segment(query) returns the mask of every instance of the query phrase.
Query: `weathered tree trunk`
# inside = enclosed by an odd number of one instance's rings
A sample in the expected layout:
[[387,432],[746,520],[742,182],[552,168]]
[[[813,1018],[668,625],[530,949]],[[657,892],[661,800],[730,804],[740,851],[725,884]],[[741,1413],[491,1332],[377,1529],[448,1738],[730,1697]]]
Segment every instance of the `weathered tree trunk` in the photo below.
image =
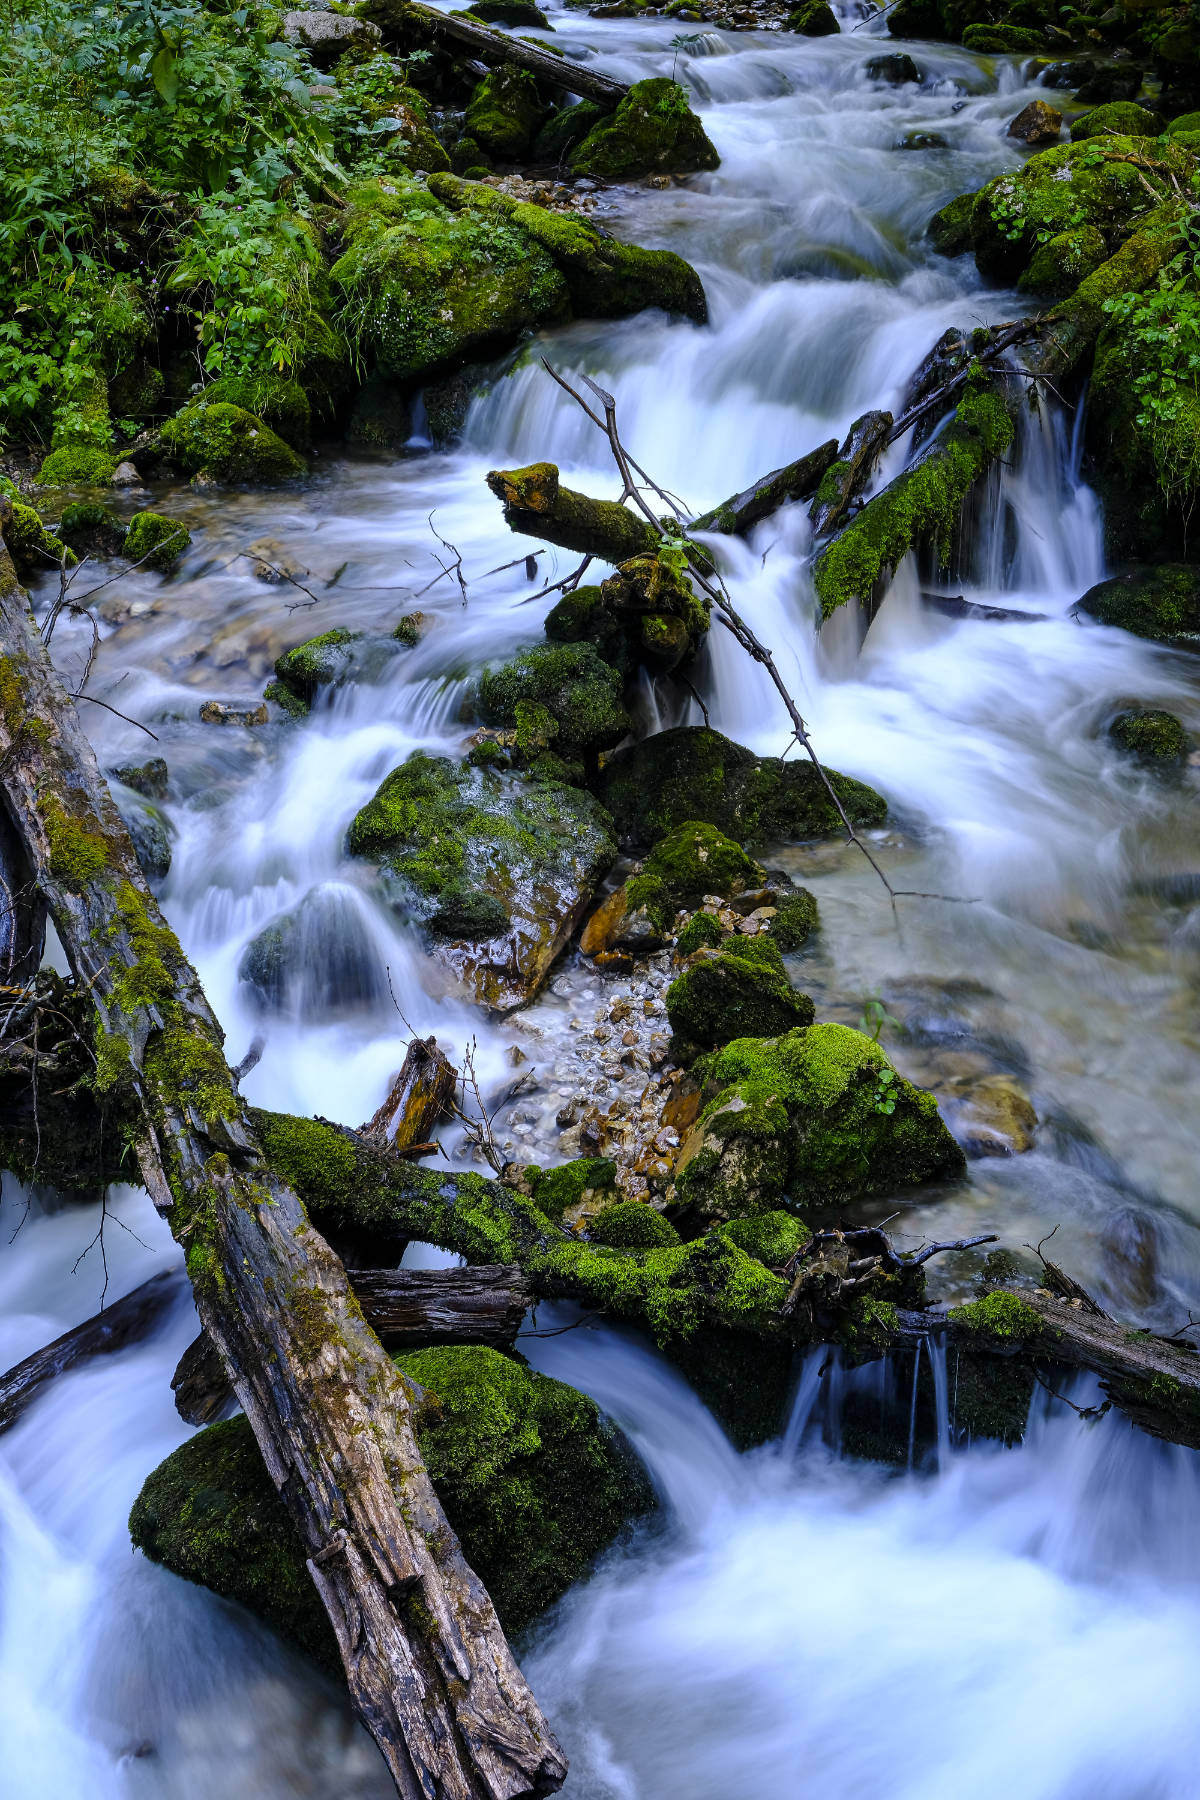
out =
[[183,1279],[173,1271],[160,1272],[95,1316],[77,1326],[0,1375],[0,1433],[12,1426],[44,1386],[74,1367],[97,1356],[116,1353],[142,1338],[153,1328],[180,1291]]
[[743,535],[759,522],[787,503],[810,497],[838,455],[838,442],[833,439],[804,456],[765,476],[748,488],[695,519],[688,530],[717,532],[727,535]]
[[890,411],[872,411],[863,415],[852,424],[835,460],[822,478],[809,514],[814,538],[826,535],[845,519],[854,500],[867,485],[883,450],[889,441],[894,420]]
[[[350,1281],[365,1318],[388,1351],[411,1350],[443,1343],[482,1345],[503,1350],[511,1345],[535,1296],[521,1269],[503,1264],[427,1270],[350,1269]],[[232,1390],[216,1352],[203,1332],[184,1352],[171,1383],[178,1412],[188,1423],[205,1424],[222,1415],[232,1399]]]
[[424,1040],[415,1037],[409,1044],[401,1070],[392,1080],[386,1098],[370,1121],[360,1129],[364,1137],[383,1146],[389,1145],[398,1153],[426,1153],[433,1130],[445,1115],[453,1096],[459,1073],[437,1045],[435,1037]]
[[457,13],[444,13],[414,0],[407,7],[381,9],[378,21],[389,40],[398,28],[418,41],[431,39],[441,44],[460,44],[490,64],[509,62],[529,72],[559,90],[595,101],[611,110],[615,108],[628,92],[628,87],[588,65],[584,65],[522,38],[512,37]]
[[377,1741],[404,1800],[508,1800],[555,1791],[566,1773],[561,1753],[509,1651],[489,1597],[464,1560],[415,1444],[407,1386],[360,1314],[340,1262],[311,1225],[297,1196],[263,1159],[221,1050],[222,1035],[194,974],[144,882],[128,836],[71,705],[49,661],[10,562],[0,560],[0,772],[8,815],[50,910],[74,974],[96,1006],[96,1087],[128,1102],[130,1144],[152,1198],[184,1248],[201,1322],[216,1345],[274,1479],[308,1547],[310,1571],[337,1635],[353,1704]]

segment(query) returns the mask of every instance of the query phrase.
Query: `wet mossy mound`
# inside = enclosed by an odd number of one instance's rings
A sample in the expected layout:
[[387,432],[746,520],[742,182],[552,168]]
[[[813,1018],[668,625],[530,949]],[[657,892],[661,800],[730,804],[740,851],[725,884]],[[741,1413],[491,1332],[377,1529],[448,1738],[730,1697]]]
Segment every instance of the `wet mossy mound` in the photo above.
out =
[[515,730],[517,751],[529,761],[547,749],[568,763],[577,760],[593,766],[599,753],[616,745],[629,731],[631,721],[622,701],[622,677],[587,642],[538,646],[520,652],[501,667],[485,671],[478,688],[479,713],[487,725]]
[[352,666],[353,654],[350,648],[362,635],[341,627],[335,627],[281,654],[274,663],[275,680],[265,689],[265,698],[274,701],[295,717],[307,714],[321,687],[334,685]]
[[739,1038],[698,1064],[707,1104],[680,1152],[675,1185],[676,1201],[701,1217],[732,1217],[774,1210],[784,1201],[800,1211],[871,1194],[886,1194],[963,1169],[964,1156],[942,1121],[933,1095],[900,1077],[876,1042],[844,1026],[827,1023],[794,1030],[774,1040]]
[[634,83],[613,114],[596,123],[569,156],[570,172],[609,181],[624,181],[658,173],[680,174],[715,169],[721,160],[688,102],[685,89],[668,78],[656,77]]
[[[601,770],[596,790],[624,842],[649,845],[684,823],[701,822],[713,825],[741,844],[812,839],[838,834],[844,827],[816,769],[809,762],[762,759],[708,727],[676,727],[613,755]],[[886,801],[870,787],[831,770],[828,779],[855,827],[877,826],[886,818]]]
[[1179,719],[1169,712],[1147,708],[1132,708],[1121,712],[1111,722],[1108,735],[1118,749],[1140,762],[1163,768],[1177,767],[1186,757],[1190,748],[1189,736]]
[[162,443],[169,457],[188,474],[201,475],[229,484],[270,486],[305,474],[304,459],[259,419],[232,403],[200,400],[186,407],[162,428]]
[[[417,1435],[431,1478],[469,1563],[487,1586],[506,1631],[518,1632],[579,1578],[628,1522],[655,1504],[648,1480],[626,1442],[586,1396],[488,1348],[454,1347],[415,1352],[397,1363],[426,1394],[418,1413]],[[285,1507],[268,1477],[248,1422],[241,1417],[201,1430],[148,1476],[129,1516],[132,1542],[156,1562],[241,1604],[332,1671],[341,1668],[332,1634],[305,1565],[303,1548]]]
[[1161,564],[1157,566],[1132,569],[1094,585],[1078,602],[1079,610],[1104,625],[1116,627],[1155,642],[1195,649],[1200,643],[1200,566],[1188,564]]
[[144,510],[134,515],[130,521],[124,537],[123,554],[132,562],[163,572],[170,568],[191,544],[190,532],[181,522],[151,510]]
[[761,867],[737,844],[714,826],[689,820],[656,842],[640,871],[627,882],[625,891],[630,910],[642,908],[662,931],[669,928],[680,911],[698,906],[707,896],[728,898],[760,885],[764,877]]
[[705,1050],[739,1038],[774,1038],[797,1027],[811,1025],[815,1013],[811,998],[795,990],[785,974],[781,950],[765,936],[729,938],[719,951],[699,950],[687,967],[670,985],[666,998],[668,1017],[678,1040]]

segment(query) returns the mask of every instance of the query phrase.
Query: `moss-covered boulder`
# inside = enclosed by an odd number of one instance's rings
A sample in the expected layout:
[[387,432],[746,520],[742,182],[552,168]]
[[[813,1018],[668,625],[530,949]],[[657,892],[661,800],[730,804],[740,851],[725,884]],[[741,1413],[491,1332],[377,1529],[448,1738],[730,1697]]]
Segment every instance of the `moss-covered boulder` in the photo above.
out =
[[622,684],[620,676],[587,642],[538,646],[522,651],[499,668],[486,670],[479,682],[478,699],[480,714],[487,725],[515,730],[517,752],[531,762],[547,750],[567,763],[579,760],[586,766],[594,766],[599,753],[616,745],[629,731],[631,721],[622,701]]
[[65,557],[69,565],[77,560],[75,554],[62,540],[47,529],[36,509],[22,499],[13,485],[0,478],[0,536],[18,574],[22,579],[29,580],[59,566]]
[[1019,170],[996,177],[977,193],[971,217],[973,247],[979,271],[992,280],[1007,282],[1019,278],[1041,243],[1088,225],[1100,233],[1110,254],[1132,233],[1140,219],[1159,203],[1159,197],[1144,181],[1137,162],[1150,157],[1165,173],[1186,183],[1194,170],[1194,160],[1182,146],[1156,147],[1153,140],[1138,136],[1101,136],[1049,149],[1030,158]]
[[708,308],[700,278],[688,263],[674,253],[625,244],[599,231],[583,217],[515,200],[483,183],[466,181],[454,175],[431,176],[428,189],[449,207],[507,222],[549,256],[567,284],[572,312],[581,317],[624,317],[653,306],[704,323]]
[[640,1248],[645,1249],[677,1245],[680,1241],[679,1234],[672,1224],[645,1202],[625,1200],[603,1208],[591,1225],[590,1234],[592,1241],[617,1248]]
[[1122,752],[1145,764],[1162,768],[1176,768],[1189,753],[1190,741],[1187,731],[1175,715],[1159,709],[1138,707],[1123,710],[1112,719],[1108,733],[1111,740]]
[[565,159],[570,150],[585,137],[592,128],[607,116],[606,109],[594,101],[582,100],[576,103],[561,105],[542,126],[533,145],[533,156],[536,161],[558,163]]
[[800,949],[819,926],[818,904],[813,894],[805,888],[799,888],[777,895],[774,900],[775,914],[767,926],[770,935],[782,953],[787,954]]
[[254,416],[297,451],[306,450],[311,439],[312,411],[309,397],[298,381],[273,370],[267,373],[221,375],[205,388],[203,397],[208,404],[228,403]]
[[688,577],[658,555],[645,554],[623,562],[601,586],[604,605],[621,628],[626,641],[626,659],[632,664],[642,664],[656,674],[670,673],[696,653],[708,632],[710,620],[710,602],[696,591]]
[[963,1170],[964,1156],[941,1119],[933,1095],[910,1084],[893,1069],[879,1045],[863,1034],[835,1024],[821,1024],[791,1031],[773,1041],[747,1038],[730,1043],[700,1064],[707,1104],[681,1149],[675,1183],[676,1202],[707,1218],[769,1211],[784,1201],[799,1211],[871,1194],[885,1194]]
[[568,157],[571,173],[611,181],[625,181],[656,173],[680,174],[716,169],[721,159],[689,105],[685,89],[670,79],[657,77],[634,83],[613,114],[596,124]]
[[1162,122],[1158,115],[1132,102],[1113,102],[1093,109],[1075,120],[1070,127],[1070,136],[1073,142],[1108,135],[1154,137],[1162,131]]
[[1168,564],[1132,569],[1095,585],[1078,601],[1078,608],[1101,624],[1120,628],[1152,641],[1193,649],[1200,645],[1200,566],[1189,564]]
[[737,1038],[772,1038],[813,1022],[814,1008],[811,998],[794,990],[786,975],[781,952],[768,936],[730,937],[719,950],[700,950],[667,989],[666,1006],[672,1029],[680,1042],[706,1051]]
[[424,183],[400,175],[352,189],[343,229],[345,249],[330,271],[361,345],[384,378],[411,382],[492,347],[524,329],[565,317],[570,309],[567,285],[548,254],[502,214],[444,207]]
[[[781,763],[775,758],[761,758],[707,727],[676,727],[617,753],[602,768],[595,788],[624,842],[652,844],[682,823],[704,822],[715,826],[742,844],[791,839],[813,839],[837,834],[844,828],[816,770],[807,760]],[[883,823],[887,803],[872,788],[832,771],[830,781],[853,824],[864,827]]]
[[790,13],[787,20],[787,28],[797,34],[815,37],[839,34],[841,29],[836,15],[827,0],[805,0],[803,4]]
[[1044,47],[1044,39],[1039,31],[1024,27],[1006,24],[994,25],[979,23],[968,26],[963,32],[962,39],[964,47],[978,54],[1001,55],[1034,52]]
[[464,129],[489,157],[501,162],[517,162],[529,154],[535,138],[550,110],[541,99],[533,74],[508,62],[489,72],[476,86],[465,113]]
[[725,899],[762,885],[764,874],[759,865],[736,843],[716,827],[699,821],[687,821],[659,839],[646,859],[641,870],[624,885],[629,910],[643,909],[662,932],[670,929],[678,912],[696,907],[709,895]]
[[703,948],[716,948],[723,944],[726,934],[715,916],[710,912],[701,910],[694,913],[678,933],[674,943],[674,953],[677,959],[686,959]]
[[575,929],[616,853],[608,816],[590,794],[552,781],[522,781],[485,769],[417,752],[387,777],[371,801],[355,816],[347,836],[350,853],[377,861],[392,903],[432,933],[439,958],[483,1003],[506,1011],[532,997]]
[[1094,226],[1082,225],[1052,237],[1038,247],[1018,283],[1019,289],[1055,299],[1065,298],[1076,290],[1080,283],[1107,260],[1108,249],[1102,233]]
[[321,687],[334,685],[347,674],[353,663],[352,645],[361,639],[362,634],[343,627],[335,627],[281,654],[274,663],[275,680],[265,689],[265,698],[274,702],[296,718],[307,714]]
[[76,554],[103,559],[114,557],[123,551],[127,527],[108,506],[97,500],[73,502],[63,508],[59,522],[58,535]]
[[[486,1347],[451,1347],[412,1353],[398,1365],[425,1393],[418,1414],[418,1440],[432,1480],[470,1565],[483,1579],[507,1632],[520,1631],[571,1585],[630,1520],[654,1505],[652,1489],[628,1445],[589,1398]],[[249,1609],[327,1669],[340,1671],[336,1644],[305,1564],[303,1548],[288,1513],[266,1471],[249,1425],[241,1416],[197,1433],[148,1476],[129,1516],[132,1542],[153,1560]]]
[[106,486],[111,484],[117,460],[106,450],[87,444],[68,444],[51,450],[41,464],[35,479],[40,485],[69,487]]
[[956,197],[940,209],[929,222],[927,234],[934,249],[941,255],[952,257],[967,253],[973,249],[972,218],[975,200],[975,194],[964,194]]
[[548,30],[553,29],[546,15],[534,0],[474,0],[469,10],[471,14],[485,23]]
[[629,672],[628,649],[623,629],[606,607],[600,585],[579,587],[561,598],[548,612],[543,627],[546,638],[552,643],[590,643],[604,660],[624,673]]
[[200,474],[230,484],[261,486],[275,485],[304,474],[307,468],[301,456],[255,416],[228,402],[209,403],[202,398],[182,410],[162,428],[162,442],[170,458],[189,474]]
[[131,517],[124,539],[123,554],[132,562],[164,572],[171,567],[191,544],[191,532],[180,522],[152,510],[144,510]]

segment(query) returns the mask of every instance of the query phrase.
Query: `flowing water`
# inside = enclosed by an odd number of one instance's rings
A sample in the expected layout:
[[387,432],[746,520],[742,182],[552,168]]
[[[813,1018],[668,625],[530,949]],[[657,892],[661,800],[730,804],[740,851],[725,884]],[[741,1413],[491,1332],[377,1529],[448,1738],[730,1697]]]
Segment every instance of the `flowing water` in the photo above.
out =
[[[1003,128],[1027,97],[1016,64],[918,44],[921,87],[872,83],[865,61],[898,45],[848,9],[842,37],[818,40],[555,13],[558,45],[628,80],[673,72],[690,84],[723,166],[673,188],[605,194],[596,217],[637,241],[678,249],[702,271],[712,314],[707,328],[646,317],[562,328],[502,365],[472,405],[462,448],[373,461],[331,454],[295,495],[157,495],[194,527],[194,548],[171,580],[136,573],[100,596],[106,635],[91,690],[159,731],[172,774],[173,863],[162,899],[227,1029],[233,1059],[262,1031],[266,1053],[244,1085],[255,1102],[357,1122],[373,1113],[412,1027],[457,1049],[474,1033],[485,1088],[502,1081],[519,1044],[538,1078],[504,1126],[520,1155],[555,1157],[554,1113],[578,1072],[569,1020],[601,995],[597,979],[569,962],[529,1012],[490,1025],[445,987],[340,848],[348,820],[411,748],[459,748],[464,684],[482,663],[539,638],[542,618],[483,479],[488,468],[548,457],[591,492],[616,492],[603,440],[540,369],[537,351],[613,390],[625,438],[644,465],[698,511],[844,428],[867,406],[898,406],[908,375],[946,326],[1013,317],[1018,297],[982,289],[970,264],[936,260],[920,240],[934,209],[1020,159]],[[627,1428],[655,1476],[664,1506],[533,1634],[525,1664],[571,1755],[575,1800],[1019,1796],[1026,1800],[1172,1800],[1195,1794],[1200,1732],[1188,1695],[1200,1670],[1197,1461],[1041,1395],[1020,1450],[956,1443],[937,1366],[938,1432],[898,1477],[838,1454],[837,1395],[860,1377],[807,1364],[779,1444],[739,1457],[682,1382],[645,1347],[603,1329],[522,1343],[538,1366],[586,1388]],[[1079,476],[1080,418],[1050,407],[1024,421],[1017,446],[974,505],[963,595],[1029,617],[959,621],[927,609],[907,564],[871,625],[845,611],[816,635],[804,509],[789,509],[718,553],[739,605],[775,651],[825,760],[886,792],[893,821],[873,845],[897,885],[955,897],[903,903],[897,920],[861,856],[839,844],[772,853],[819,896],[823,930],[792,970],[824,1015],[855,1022],[874,997],[903,1025],[884,1038],[902,1067],[954,1103],[955,1083],[986,1067],[1021,1079],[1042,1122],[1030,1153],[978,1163],[957,1186],[888,1202],[910,1233],[992,1228],[1016,1244],[1059,1225],[1060,1257],[1125,1315],[1175,1325],[1200,1298],[1193,1112],[1200,838],[1193,776],[1166,788],[1115,758],[1102,727],[1123,700],[1164,704],[1195,728],[1200,711],[1189,661],[1073,619],[1072,604],[1104,572],[1098,506]],[[56,1383],[0,1443],[0,1793],[150,1800],[364,1800],[388,1792],[375,1751],[332,1692],[244,1616],[131,1554],[123,1520],[144,1475],[187,1433],[172,1409],[168,1374],[195,1324],[184,1301],[152,1341]],[[102,1280],[94,1214],[37,1201],[0,1260],[0,1365],[6,1366],[96,1309]],[[278,650],[337,623],[384,633],[415,605],[434,619],[417,649],[378,646],[301,728],[220,729],[195,722],[202,698],[255,704]],[[318,887],[340,951],[318,932],[312,971],[265,1022],[236,971],[251,935]],[[698,677],[716,727],[762,751],[782,751],[788,728],[769,686],[717,632]],[[175,1255],[143,1195],[125,1193],[104,1231],[112,1298]],[[257,580],[242,552],[271,538],[314,596]],[[155,747],[99,708],[87,721],[108,764]],[[438,572],[429,516],[462,557],[468,596]],[[700,718],[667,703],[647,690],[644,724]],[[898,148],[912,131],[940,133],[944,148]],[[548,552],[538,580],[565,574],[572,558]],[[16,1228],[26,1200],[11,1190],[0,1215]]]

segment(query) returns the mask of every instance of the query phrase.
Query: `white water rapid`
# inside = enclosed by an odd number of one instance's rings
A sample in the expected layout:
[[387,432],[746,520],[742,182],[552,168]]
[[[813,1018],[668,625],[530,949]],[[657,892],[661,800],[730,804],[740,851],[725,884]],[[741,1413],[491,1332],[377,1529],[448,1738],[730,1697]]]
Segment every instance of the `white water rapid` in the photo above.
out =
[[[413,747],[459,747],[462,687],[482,663],[541,636],[520,570],[488,575],[518,550],[482,480],[486,469],[548,457],[592,493],[616,492],[603,440],[538,367],[538,350],[613,390],[625,439],[652,474],[699,511],[836,433],[867,407],[896,406],[914,366],[947,326],[1012,317],[1021,304],[921,242],[932,211],[1020,159],[1003,128],[1027,97],[1016,64],[941,45],[899,45],[846,8],[842,36],[817,40],[554,13],[558,46],[629,80],[672,72],[688,82],[723,164],[669,190],[614,191],[596,215],[635,241],[678,249],[703,273],[712,319],[704,329],[655,316],[559,329],[504,365],[472,406],[462,448],[383,461],[330,455],[310,485],[284,496],[169,494],[196,541],[175,577],[135,574],[111,593],[93,691],[160,730],[172,775],[173,864],[162,897],[239,1057],[263,1024],[236,972],[250,936],[317,886],[332,883],[341,972],[294,992],[245,1088],[255,1102],[357,1122],[374,1112],[412,1026],[456,1048],[476,1034],[484,1085],[501,1080],[519,1043],[541,1081],[507,1129],[523,1155],[555,1158],[554,1112],[575,1071],[567,1016],[597,999],[597,979],[569,962],[530,1012],[496,1025],[439,989],[420,946],[380,906],[341,849],[347,822]],[[587,1389],[630,1432],[664,1502],[530,1637],[524,1664],[571,1757],[570,1800],[1193,1800],[1200,1787],[1200,1496],[1196,1458],[1039,1394],[1026,1442],[1016,1451],[956,1441],[939,1369],[937,1428],[898,1474],[839,1453],[837,1397],[855,1378],[806,1364],[780,1443],[740,1457],[677,1375],[646,1348],[604,1328],[521,1342],[535,1365]],[[974,509],[967,596],[1028,618],[955,620],[926,609],[906,565],[870,629],[846,612],[815,634],[804,509],[788,509],[719,554],[740,606],[776,653],[825,761],[882,789],[893,817],[874,845],[897,885],[958,897],[905,904],[898,923],[863,858],[840,844],[772,853],[818,895],[823,931],[792,971],[824,1015],[854,1024],[874,996],[906,1024],[897,1062],[930,1086],[983,1058],[1021,1077],[1043,1122],[1033,1151],[979,1164],[954,1189],[885,1204],[908,1233],[995,1229],[1017,1244],[1058,1225],[1059,1257],[1126,1316],[1173,1326],[1200,1304],[1196,1123],[1200,838],[1194,778],[1164,788],[1117,760],[1100,728],[1123,700],[1162,704],[1200,728],[1192,663],[1070,616],[1074,601],[1104,573],[1098,507],[1079,476],[1079,422],[1050,408],[1033,417]],[[185,1436],[167,1384],[195,1322],[185,1301],[151,1340],[57,1381],[0,1442],[0,1796],[8,1800],[375,1800],[390,1791],[374,1749],[335,1693],[254,1622],[131,1552],[124,1519],[144,1476]],[[95,1212],[30,1205],[10,1183],[0,1213],[0,1366],[6,1367],[97,1309],[102,1284]],[[305,726],[224,731],[194,722],[203,697],[256,703],[278,650],[336,624],[386,629],[415,604],[435,618],[428,636],[324,697]],[[717,728],[763,751],[784,749],[787,721],[761,675],[717,632],[698,678]],[[177,1256],[144,1196],[119,1195],[105,1237],[111,1300]],[[297,592],[259,582],[238,553],[265,535],[285,546],[319,603],[288,616]],[[100,710],[86,721],[106,765],[147,754],[146,741]],[[924,81],[892,89],[866,77],[869,56],[909,48]],[[430,512],[470,578],[466,605],[431,556]],[[942,135],[942,149],[897,148],[912,131]],[[542,561],[541,580],[570,567],[566,553]]]

